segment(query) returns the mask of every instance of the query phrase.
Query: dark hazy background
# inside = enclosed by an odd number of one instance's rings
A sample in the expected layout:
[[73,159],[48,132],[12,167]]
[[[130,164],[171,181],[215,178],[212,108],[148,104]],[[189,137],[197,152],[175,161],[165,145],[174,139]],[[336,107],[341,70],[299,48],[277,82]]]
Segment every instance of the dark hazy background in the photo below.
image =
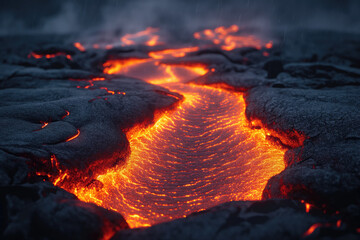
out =
[[76,0],[0,0],[0,34],[20,34],[37,32],[50,33],[80,33],[92,31],[101,31],[121,29],[125,31],[132,31],[141,30],[149,26],[166,28],[178,31],[182,29],[197,30],[203,27],[236,24],[243,26],[271,29],[277,28],[286,29],[295,27],[317,29],[327,29],[347,31],[360,31],[360,0],[354,0],[217,0]]

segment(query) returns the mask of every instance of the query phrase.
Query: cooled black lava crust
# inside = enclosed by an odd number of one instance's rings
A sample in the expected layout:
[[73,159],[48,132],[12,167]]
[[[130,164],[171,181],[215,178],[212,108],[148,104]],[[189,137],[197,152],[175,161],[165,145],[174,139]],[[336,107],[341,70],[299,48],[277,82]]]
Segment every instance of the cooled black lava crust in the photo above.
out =
[[[179,60],[185,62],[204,63],[217,70],[193,81],[198,84],[226,83],[235,91],[244,91],[247,105],[246,114],[248,119],[260,119],[264,126],[290,138],[292,129],[296,129],[307,137],[302,146],[290,145],[285,155],[286,170],[270,179],[263,193],[263,200],[256,202],[231,202],[181,219],[144,229],[129,229],[121,215],[92,204],[81,202],[73,195],[55,186],[43,175],[36,174],[39,170],[48,171],[52,154],[56,155],[62,167],[87,176],[84,184],[91,184],[94,166],[110,167],[122,161],[130,149],[124,131],[139,123],[152,124],[155,110],[168,108],[176,104],[180,96],[163,88],[123,76],[110,76],[103,74],[101,64],[110,56],[124,57],[145,55],[140,48],[120,48],[109,50],[94,49],[80,52],[68,41],[66,36],[21,36],[0,38],[0,230],[2,239],[102,239],[108,232],[116,233],[113,239],[266,239],[270,238],[287,239],[299,239],[314,224],[318,224],[315,232],[307,237],[350,239],[359,239],[360,224],[360,35],[335,32],[294,31],[285,38],[280,37],[267,56],[257,49],[247,48],[225,52],[218,49],[211,49],[193,53]],[[71,60],[64,55],[49,59],[27,57],[33,51],[44,53],[62,52],[71,55]],[[91,90],[85,88],[89,79],[100,77],[106,80],[95,82]],[[82,141],[65,142],[78,131]],[[46,129],[39,131],[44,121],[52,123]],[[305,211],[304,203],[312,204],[309,212]],[[109,90],[123,92],[127,94],[109,94]]]

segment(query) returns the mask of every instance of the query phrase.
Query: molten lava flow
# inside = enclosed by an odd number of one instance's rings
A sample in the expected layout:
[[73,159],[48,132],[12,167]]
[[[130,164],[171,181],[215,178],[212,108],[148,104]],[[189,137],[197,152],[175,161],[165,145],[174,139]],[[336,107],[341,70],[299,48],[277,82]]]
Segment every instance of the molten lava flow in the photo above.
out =
[[[216,45],[220,45],[222,49],[226,51],[230,51],[236,48],[249,47],[253,47],[259,49],[263,47],[263,42],[257,37],[252,35],[248,35],[242,36],[238,34],[239,28],[237,25],[233,25],[228,28],[222,26],[214,29],[215,30],[208,29],[202,30],[204,31],[194,33],[194,38],[201,40],[207,40],[211,42]],[[272,42],[265,43],[265,47],[269,49],[272,48]]]
[[86,187],[74,186],[70,190],[82,200],[95,203],[109,209],[115,210],[123,215],[131,227],[147,226],[177,218],[226,202],[236,200],[259,200],[268,179],[284,169],[283,155],[285,150],[267,141],[268,133],[261,129],[252,129],[245,116],[245,104],[242,93],[236,93],[213,87],[184,84],[183,82],[207,73],[208,69],[203,66],[179,65],[175,66],[159,64],[156,59],[167,56],[184,56],[188,50],[182,52],[177,49],[149,55],[155,59],[124,60],[110,60],[104,64],[104,72],[110,74],[125,74],[129,76],[142,78],[151,83],[159,85],[181,94],[186,98],[175,111],[165,113],[153,126],[136,132],[128,132],[127,136],[130,142],[131,154],[124,168],[116,167],[95,178],[102,183],[102,187]]

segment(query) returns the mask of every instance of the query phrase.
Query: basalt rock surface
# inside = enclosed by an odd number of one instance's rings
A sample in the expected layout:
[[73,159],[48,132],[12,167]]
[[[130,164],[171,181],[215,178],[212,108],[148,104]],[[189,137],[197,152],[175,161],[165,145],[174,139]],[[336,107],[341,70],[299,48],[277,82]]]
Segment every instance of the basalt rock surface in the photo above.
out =
[[2,239],[99,239],[103,239],[107,234],[111,234],[121,229],[128,228],[128,225],[121,215],[115,212],[104,209],[93,204],[81,202],[73,195],[48,183],[33,183],[0,187],[0,199],[2,211],[1,218],[1,223]]
[[286,239],[297,239],[307,236],[303,235],[312,224],[329,224],[328,228],[317,232],[317,239],[329,239],[328,236],[336,237],[336,236],[348,239],[357,239],[356,232],[350,232],[343,228],[336,228],[336,217],[326,217],[316,214],[310,215],[304,211],[304,206],[297,201],[289,200],[267,200],[259,202],[234,202],[226,203],[208,210],[192,214],[186,218],[175,220],[171,222],[159,224],[149,228],[141,229],[132,229],[119,231],[112,239],[114,240],[127,239],[135,240],[140,239],[157,239],[161,240],[168,239],[212,239],[216,240],[227,239],[267,239],[271,238]]
[[[360,229],[360,70],[360,36],[355,34],[301,31],[287,34],[286,38],[280,37],[272,49],[261,50],[245,48],[227,52],[216,49],[203,50],[166,63],[206,63],[212,71],[191,83],[215,85],[234,91],[245,91],[246,115],[249,120],[261,120],[261,125],[272,132],[274,141],[288,148],[285,157],[286,170],[270,179],[263,193],[263,202],[232,202],[170,222],[142,229],[127,229],[127,224],[120,214],[77,200],[75,196],[47,182],[49,177],[41,173],[51,171],[55,178],[60,171],[72,170],[73,176],[88,176],[84,182],[89,183],[101,164],[102,170],[124,161],[129,149],[125,132],[133,126],[151,124],[157,111],[174,106],[182,97],[163,88],[148,84],[140,80],[118,75],[111,76],[102,74],[102,62],[113,55],[128,57],[146,57],[145,49],[119,48],[108,50],[95,49],[82,52],[66,42],[64,37],[41,36],[37,37],[5,37],[0,39],[0,199],[1,206],[0,219],[1,236],[6,239],[101,239],[118,231],[112,239],[266,239],[275,237],[280,239],[319,238],[358,239]],[[35,52],[44,54],[65,53],[50,59],[29,57],[29,52]],[[52,156],[56,156],[57,167],[51,162]]]
[[[246,91],[245,100],[247,105],[246,114],[249,120],[260,119],[267,128],[294,138],[292,128],[305,135],[303,144],[294,144],[285,156],[286,170],[271,179],[264,191],[263,197],[267,199],[272,198],[284,198],[304,200],[335,210],[340,210],[351,204],[360,206],[360,177],[359,173],[360,165],[359,149],[360,143],[360,101],[360,87],[359,50],[360,39],[359,35],[328,32],[315,32],[299,33],[295,32],[270,51],[270,56],[266,57],[262,56],[260,52],[252,52],[244,56],[248,59],[247,65],[239,67],[235,62],[218,65],[214,65],[215,71],[194,81],[200,84],[215,84],[224,83],[238,90]],[[302,40],[298,38],[301,34]],[[298,141],[301,139],[292,139]]]
[[[166,89],[148,84],[140,80],[119,76],[105,76],[97,68],[91,69],[93,58],[102,59],[103,55],[95,53],[83,53],[63,41],[44,36],[40,38],[27,36],[15,38],[10,37],[1,39],[0,92],[0,189],[1,202],[0,225],[4,239],[99,239],[120,229],[129,227],[120,214],[78,200],[75,196],[48,183],[66,171],[71,176],[70,180],[90,184],[94,176],[117,164],[121,164],[129,152],[129,144],[125,134],[127,130],[137,125],[145,126],[153,122],[157,112],[174,106],[182,96]],[[62,55],[47,59],[28,56],[34,49],[40,54],[51,54],[59,52],[71,55],[71,60]]]

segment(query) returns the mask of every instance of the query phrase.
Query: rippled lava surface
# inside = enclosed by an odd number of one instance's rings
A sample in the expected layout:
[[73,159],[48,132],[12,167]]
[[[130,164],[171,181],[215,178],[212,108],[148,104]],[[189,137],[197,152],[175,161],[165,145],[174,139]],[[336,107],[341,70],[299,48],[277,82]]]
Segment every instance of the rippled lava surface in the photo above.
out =
[[186,99],[173,111],[164,113],[154,125],[144,130],[135,133],[129,136],[131,154],[125,166],[109,170],[106,174],[100,175],[96,179],[103,183],[102,189],[90,188],[78,188],[73,191],[80,199],[96,203],[102,206],[119,212],[124,216],[131,227],[138,227],[147,226],[177,218],[226,202],[234,200],[259,200],[266,183],[270,177],[282,171],[285,167],[283,161],[284,150],[267,141],[265,132],[261,130],[251,129],[245,117],[245,103],[241,93],[236,93],[212,87],[193,85],[182,83],[171,72],[170,81],[160,82],[158,84],[171,90],[182,94]]

